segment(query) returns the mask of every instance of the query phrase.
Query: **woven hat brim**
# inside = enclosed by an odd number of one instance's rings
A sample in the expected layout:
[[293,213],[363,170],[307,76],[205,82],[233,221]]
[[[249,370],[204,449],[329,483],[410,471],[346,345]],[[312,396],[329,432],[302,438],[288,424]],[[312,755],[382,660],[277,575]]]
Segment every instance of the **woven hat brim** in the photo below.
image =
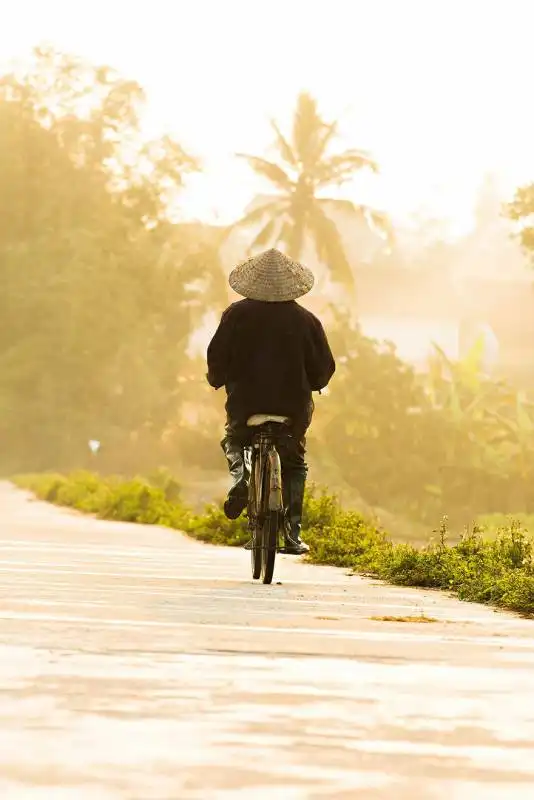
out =
[[249,259],[236,266],[229,275],[229,283],[232,289],[237,293],[246,298],[267,302],[285,302],[295,300],[305,295],[314,287],[314,275],[307,267],[277,251],[268,251]]

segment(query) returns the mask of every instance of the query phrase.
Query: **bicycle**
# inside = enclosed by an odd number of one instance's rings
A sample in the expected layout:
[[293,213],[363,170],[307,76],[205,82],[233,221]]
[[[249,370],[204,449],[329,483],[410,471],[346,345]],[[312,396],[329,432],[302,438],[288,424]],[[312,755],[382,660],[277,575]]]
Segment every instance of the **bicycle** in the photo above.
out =
[[276,553],[284,551],[284,546],[280,544],[280,538],[285,532],[287,523],[283,497],[282,472],[280,456],[276,444],[286,433],[283,428],[289,423],[289,418],[275,415],[259,414],[249,418],[246,425],[259,429],[254,434],[251,445],[244,450],[245,465],[249,478],[247,511],[249,528],[251,532],[251,553],[252,575],[254,580],[261,579],[264,584],[272,583]]

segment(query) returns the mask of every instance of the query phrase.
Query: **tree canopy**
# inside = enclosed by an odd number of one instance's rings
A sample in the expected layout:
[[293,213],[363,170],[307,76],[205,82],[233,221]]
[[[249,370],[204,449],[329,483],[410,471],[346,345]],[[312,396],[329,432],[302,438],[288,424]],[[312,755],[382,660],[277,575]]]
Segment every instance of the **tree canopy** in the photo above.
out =
[[100,439],[106,444],[161,430],[180,401],[179,375],[187,366],[187,342],[203,310],[203,294],[215,254],[207,247],[192,247],[187,231],[169,222],[166,201],[180,189],[188,172],[199,168],[195,160],[170,138],[146,142],[141,136],[139,115],[144,96],[138,84],[125,80],[106,67],[98,67],[51,50],[37,50],[31,70],[5,76],[0,84],[0,331],[0,439],[3,443],[3,460],[20,469],[30,460],[35,467],[79,462],[90,438]]
[[307,236],[313,240],[318,259],[327,265],[334,280],[352,286],[353,276],[335,220],[335,213],[348,213],[381,231],[387,228],[384,215],[348,200],[329,196],[328,191],[345,183],[361,170],[378,171],[378,165],[367,152],[354,148],[339,152],[333,151],[331,147],[338,133],[338,122],[326,122],[319,112],[316,100],[304,92],[298,97],[290,138],[284,135],[276,122],[272,121],[278,160],[272,161],[252,155],[240,154],[257,174],[269,181],[274,193],[259,198],[254,206],[237,224],[244,226],[261,225],[251,245],[251,250],[274,243],[282,245],[291,257],[300,259]]
[[534,183],[517,189],[514,200],[508,205],[508,214],[510,218],[521,223],[520,237],[521,243],[524,248],[534,260]]

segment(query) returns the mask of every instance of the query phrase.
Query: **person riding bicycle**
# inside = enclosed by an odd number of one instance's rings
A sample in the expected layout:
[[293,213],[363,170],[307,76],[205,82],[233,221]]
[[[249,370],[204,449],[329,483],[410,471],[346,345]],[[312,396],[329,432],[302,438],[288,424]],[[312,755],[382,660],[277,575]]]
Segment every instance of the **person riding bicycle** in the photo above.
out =
[[215,390],[225,386],[227,395],[226,409],[227,415],[226,434],[221,443],[233,481],[223,508],[228,519],[237,519],[247,505],[248,488],[244,460],[244,448],[252,443],[253,430],[246,423],[250,416],[260,413],[289,417],[288,436],[281,439],[279,450],[283,474],[284,500],[290,528],[285,535],[285,551],[297,555],[307,553],[309,548],[301,539],[301,523],[307,467],[305,459],[305,435],[311,421],[314,408],[311,392],[325,389],[335,371],[335,362],[321,322],[309,311],[294,301],[312,289],[315,278],[309,269],[275,249],[270,249],[235,266],[229,277],[230,287],[245,298],[232,304],[225,310],[207,351],[208,381]]

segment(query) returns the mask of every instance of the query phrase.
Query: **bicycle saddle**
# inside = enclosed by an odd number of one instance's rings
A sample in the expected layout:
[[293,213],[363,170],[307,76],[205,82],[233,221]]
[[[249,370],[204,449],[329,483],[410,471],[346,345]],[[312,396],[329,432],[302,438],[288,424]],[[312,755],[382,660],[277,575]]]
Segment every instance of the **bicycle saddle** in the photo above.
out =
[[288,424],[290,421],[289,417],[277,415],[265,414],[256,414],[247,419],[247,426],[252,427],[260,426],[270,422],[273,422],[281,424]]

